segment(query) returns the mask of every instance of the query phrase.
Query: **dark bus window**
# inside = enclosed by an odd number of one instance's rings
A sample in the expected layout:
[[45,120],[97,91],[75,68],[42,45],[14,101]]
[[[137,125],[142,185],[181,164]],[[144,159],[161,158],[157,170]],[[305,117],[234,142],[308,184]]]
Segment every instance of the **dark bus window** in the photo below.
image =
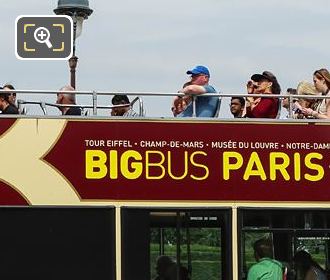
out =
[[231,279],[231,253],[230,249],[231,245],[231,212],[227,209],[150,209],[124,208],[122,211],[122,247],[123,279],[128,280],[138,279],[145,280],[155,279],[157,277],[156,266],[157,257],[165,255],[172,260],[173,265],[168,268],[166,274],[174,273],[178,273],[177,269],[184,275],[189,275],[189,279],[194,280],[210,280]]
[[58,208],[29,207],[15,208],[0,208],[0,222],[1,226],[0,235],[1,244],[0,257],[1,267],[0,271],[1,279],[89,279],[115,279],[114,218],[114,209],[89,207]]
[[255,241],[264,238],[271,241],[274,258],[282,263],[287,272],[287,279],[297,279],[298,270],[294,267],[293,258],[297,252],[302,250],[308,252],[317,263],[328,273],[329,269],[330,231],[329,223],[330,215],[330,210],[318,209],[271,209],[241,208],[238,212],[239,223],[238,227],[240,239],[239,271],[240,279],[247,279],[248,272],[251,266],[256,263],[254,255],[253,245]]

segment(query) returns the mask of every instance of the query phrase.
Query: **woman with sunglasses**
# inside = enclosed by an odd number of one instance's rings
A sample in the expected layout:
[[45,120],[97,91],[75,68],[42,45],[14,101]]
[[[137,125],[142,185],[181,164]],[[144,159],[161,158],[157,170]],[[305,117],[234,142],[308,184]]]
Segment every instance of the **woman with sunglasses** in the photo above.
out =
[[[16,92],[9,92],[8,95],[8,99],[9,103],[15,106],[16,106]],[[5,84],[3,87],[4,90],[15,90],[14,86],[10,84]]]
[[[323,68],[318,70],[314,72],[313,76],[313,80],[316,90],[324,96],[330,96],[330,74],[328,70]],[[330,99],[322,99],[315,110],[314,110],[310,108],[304,108],[303,107],[302,112],[305,116],[309,116],[313,117],[317,119],[329,119],[330,117]]]

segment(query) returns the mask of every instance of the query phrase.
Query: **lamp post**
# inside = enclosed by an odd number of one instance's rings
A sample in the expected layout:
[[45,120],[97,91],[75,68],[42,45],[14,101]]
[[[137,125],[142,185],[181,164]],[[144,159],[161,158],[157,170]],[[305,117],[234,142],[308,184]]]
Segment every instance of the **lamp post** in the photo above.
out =
[[78,58],[75,54],[75,44],[76,39],[81,35],[82,29],[83,20],[87,19],[91,15],[93,10],[89,8],[89,0],[58,0],[58,7],[53,11],[57,15],[67,15],[71,17],[73,21],[73,56],[69,59],[70,75],[70,85],[74,88],[76,88],[76,70]]

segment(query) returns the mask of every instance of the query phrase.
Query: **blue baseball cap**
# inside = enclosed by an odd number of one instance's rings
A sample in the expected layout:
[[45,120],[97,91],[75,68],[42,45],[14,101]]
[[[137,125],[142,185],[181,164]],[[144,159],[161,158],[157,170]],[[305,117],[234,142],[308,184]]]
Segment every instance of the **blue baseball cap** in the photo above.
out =
[[202,66],[198,65],[200,66],[196,66],[191,70],[189,70],[186,72],[188,75],[192,75],[203,74],[209,77],[210,77],[210,74],[208,68],[204,66]]

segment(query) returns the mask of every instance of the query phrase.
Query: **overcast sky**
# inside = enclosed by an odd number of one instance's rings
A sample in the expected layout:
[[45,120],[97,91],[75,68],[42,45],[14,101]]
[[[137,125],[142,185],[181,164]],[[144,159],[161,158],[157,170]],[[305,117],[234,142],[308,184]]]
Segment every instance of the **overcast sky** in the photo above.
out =
[[[314,70],[325,67],[330,69],[330,34],[329,30],[330,0],[320,0],[316,1],[304,0],[163,0],[90,0],[89,5],[95,11],[84,24],[83,33],[78,39],[76,53],[79,58],[77,73],[77,90],[135,91],[160,92],[176,92],[188,78],[185,72],[197,64],[208,66],[211,73],[211,84],[219,91],[226,93],[245,93],[245,84],[252,74],[270,70],[276,75],[283,89],[294,87],[302,80],[311,80]],[[0,45],[1,57],[0,83],[11,82],[18,89],[58,89],[69,82],[69,73],[67,61],[23,61],[16,58],[14,49],[15,20],[18,15],[42,15],[53,14],[53,9],[57,7],[57,0],[14,0],[8,1],[3,0],[0,24],[2,41]],[[170,116],[170,98],[145,98],[145,104],[148,116]],[[111,97],[100,100],[103,104],[110,103]],[[38,99],[53,101],[50,97],[39,96]],[[228,106],[222,109],[224,115],[228,114]]]

